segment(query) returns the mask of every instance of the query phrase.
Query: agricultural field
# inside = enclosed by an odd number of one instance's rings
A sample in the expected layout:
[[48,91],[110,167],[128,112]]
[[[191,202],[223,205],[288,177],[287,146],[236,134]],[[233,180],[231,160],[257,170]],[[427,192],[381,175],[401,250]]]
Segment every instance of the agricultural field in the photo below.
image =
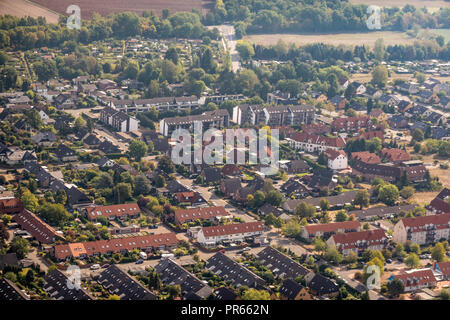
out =
[[213,6],[213,0],[130,0],[126,1],[120,0],[105,0],[101,1],[83,0],[57,0],[34,0],[32,1],[60,13],[64,13],[69,5],[76,5],[80,6],[82,19],[87,19],[91,18],[94,12],[98,13],[105,16],[111,13],[117,13],[126,11],[130,11],[140,13],[153,10],[156,14],[161,14],[163,9],[167,8],[171,13],[183,11],[191,12],[193,8],[200,10],[204,13]]
[[4,15],[8,14],[10,15],[19,17],[30,16],[34,18],[38,18],[40,16],[45,17],[47,22],[52,23],[57,23],[59,18],[59,14],[46,8],[34,3],[24,0],[0,0],[0,15]]
[[443,36],[445,38],[445,42],[446,42],[450,41],[450,29],[430,29],[429,31],[430,33]]
[[436,11],[440,8],[450,7],[450,3],[443,0],[424,0],[426,1],[420,0],[350,0],[349,3],[359,4],[374,5],[382,7],[403,7],[408,4],[420,8],[426,7],[430,12]]
[[252,43],[264,45],[272,45],[277,43],[281,39],[287,43],[294,43],[298,45],[306,45],[312,43],[324,43],[332,45],[353,45],[358,44],[373,47],[376,40],[383,37],[385,45],[396,44],[412,44],[414,39],[405,33],[401,32],[381,31],[376,32],[360,33],[348,33],[326,34],[262,34],[245,36],[244,39]]

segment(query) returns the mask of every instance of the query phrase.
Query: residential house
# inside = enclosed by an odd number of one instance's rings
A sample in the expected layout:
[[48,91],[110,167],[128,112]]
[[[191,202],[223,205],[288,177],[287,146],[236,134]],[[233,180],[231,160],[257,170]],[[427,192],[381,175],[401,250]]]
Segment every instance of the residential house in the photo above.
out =
[[222,167],[221,172],[223,176],[239,176],[241,175],[241,171],[238,166],[237,166],[234,164],[226,164]]
[[345,109],[345,107],[348,101],[343,97],[337,95],[335,96],[329,100],[327,101],[332,105],[333,105],[336,110],[341,110]]
[[361,152],[353,152],[351,155],[352,158],[367,164],[377,164],[381,163],[381,159],[374,153],[372,153],[368,151],[363,151]]
[[301,235],[305,240],[312,241],[315,237],[320,237],[324,239],[328,239],[332,235],[339,233],[356,232],[361,230],[361,226],[360,222],[355,220],[356,221],[348,221],[331,223],[323,224],[310,224],[302,227]]
[[102,240],[56,245],[53,248],[52,255],[58,260],[64,260],[72,258],[83,258],[102,254],[123,253],[136,249],[145,251],[169,249],[175,247],[179,242],[174,233],[171,232],[158,234],[138,236],[114,238],[107,240]]
[[215,300],[221,300],[230,301],[239,300],[240,298],[235,292],[232,288],[226,287],[221,287],[214,292],[215,298]]
[[411,157],[409,153],[404,150],[395,148],[383,148],[381,151],[381,157],[385,160],[390,161],[388,162],[398,163],[411,160]]
[[257,258],[261,263],[264,266],[268,268],[277,276],[283,279],[294,279],[300,276],[306,276],[311,271],[292,259],[288,256],[282,253],[274,248],[268,246],[257,254]]
[[286,166],[287,168],[287,173],[289,174],[308,173],[311,167],[303,160],[292,160],[288,162]]
[[210,184],[215,184],[219,183],[222,177],[221,174],[221,169],[216,167],[205,167],[200,174],[200,175],[203,179],[203,183]]
[[192,191],[187,191],[189,192],[179,192],[174,195],[174,197],[177,201],[179,205],[198,206],[207,204],[207,201],[202,197],[200,193]]
[[228,218],[233,217],[224,207],[220,206],[218,207],[206,207],[202,208],[180,209],[175,211],[174,216],[174,220],[177,225],[179,225],[197,220],[211,220],[209,221],[219,220],[222,218]]
[[218,252],[207,260],[206,268],[218,276],[226,281],[231,281],[234,286],[238,288],[242,286],[246,286],[252,288],[260,289],[264,288],[265,281],[261,278],[246,268],[225,255],[224,253]]
[[386,247],[388,239],[382,229],[377,229],[373,230],[369,230],[354,232],[344,233],[340,233],[332,235],[326,242],[328,246],[334,246],[345,256],[349,255],[352,251],[353,253],[358,254],[368,249],[371,250],[380,250],[380,251]]
[[438,276],[440,280],[450,280],[450,261],[444,261],[440,262],[435,262],[434,261],[432,270],[440,275]]
[[19,287],[7,278],[0,278],[0,301],[9,301],[30,300],[29,296],[24,293]]
[[129,115],[124,112],[115,109],[111,107],[105,107],[100,113],[100,121],[111,126],[116,130],[120,132],[124,132],[137,131],[139,122],[136,118]]
[[327,160],[327,167],[332,170],[335,171],[347,169],[348,165],[348,161],[346,153],[342,150],[327,149],[325,152],[325,156]]
[[73,281],[61,271],[57,269],[54,269],[46,274],[44,278],[44,284],[42,288],[52,299],[59,300],[94,300],[93,296],[89,292],[89,291],[81,287],[80,288],[68,286],[67,284]]
[[307,133],[297,133],[286,139],[288,140],[291,148],[299,149],[300,150],[311,153],[315,152],[318,153],[323,152],[328,149],[340,150],[344,148],[346,144],[345,140],[340,137],[328,137],[315,135],[311,135]]
[[448,213],[450,213],[450,201],[449,203],[450,195],[450,190],[449,188],[445,188],[433,199],[428,207],[428,211],[429,210],[435,214]]
[[358,131],[362,129],[369,129],[372,125],[372,123],[369,117],[365,116],[361,116],[357,117],[337,118],[333,120],[332,126],[332,130],[338,132],[349,132]]
[[90,220],[97,220],[98,217],[105,217],[109,220],[113,220],[117,218],[121,219],[128,218],[136,218],[140,216],[141,211],[137,203],[128,203],[126,204],[120,204],[116,205],[102,206],[88,207],[84,209],[84,213],[86,217]]
[[361,210],[352,211],[348,213],[355,216],[359,220],[369,220],[375,218],[382,218],[382,219],[394,217],[399,215],[403,213],[407,213],[414,210],[418,206],[415,204],[407,204],[409,205],[393,206],[388,206],[374,207]]
[[97,282],[107,289],[110,293],[119,296],[120,300],[157,300],[157,296],[133,278],[126,272],[122,270],[115,265],[111,265],[100,273],[97,279]]
[[242,188],[241,182],[241,178],[229,178],[225,179],[222,179],[220,184],[219,189],[224,195],[224,196],[228,198],[233,197],[238,190]]
[[282,286],[281,286],[279,291],[281,300],[313,300],[313,296],[307,291],[307,289],[291,279],[286,279],[288,280],[283,281]]
[[9,199],[11,198],[7,198],[5,199],[0,199],[0,214],[8,214],[8,215],[20,213],[23,209],[24,208],[22,203],[20,199],[15,198]]
[[61,236],[57,233],[55,229],[50,226],[33,213],[26,209],[23,209],[22,211],[14,216],[13,219],[20,227],[28,232],[34,238],[39,242],[43,244],[49,244],[54,243],[56,239],[61,238]]
[[258,209],[258,214],[259,214],[264,217],[270,214],[271,213],[276,217],[278,217],[282,215],[283,214],[282,210],[281,210],[274,206],[268,203],[266,203]]
[[389,278],[390,280],[394,279],[398,279],[402,281],[404,285],[404,292],[408,292],[420,290],[420,289],[430,287],[436,286],[437,281],[431,269],[423,269],[421,270],[406,270],[401,273]]
[[339,287],[336,282],[320,274],[309,273],[305,278],[308,287],[311,293],[318,296],[325,297],[333,297],[337,296],[339,291]]
[[254,237],[260,235],[264,232],[264,224],[261,222],[250,222],[246,223],[239,223],[217,226],[203,227],[198,233],[197,238],[197,242],[203,246],[212,247],[216,247],[219,243],[224,242],[236,242],[243,241],[247,238]]
[[407,241],[411,241],[411,243],[416,243],[420,245],[425,245],[432,244],[441,240],[442,239],[450,240],[450,213],[444,213],[435,215],[421,216],[401,219],[394,227],[393,241],[397,243],[404,243]]
[[31,137],[34,143],[40,146],[48,147],[52,145],[53,143],[57,141],[57,138],[55,134],[51,131],[46,131],[48,132],[39,132],[35,135]]
[[77,153],[70,148],[63,144],[60,144],[54,151],[55,156],[61,161],[63,162],[72,161],[77,161],[78,157]]
[[308,196],[310,192],[308,188],[302,183],[296,179],[295,178],[291,178],[283,184],[280,188],[280,189],[285,195],[289,197],[293,195],[297,198],[303,198]]
[[180,285],[181,289],[181,295],[186,298],[191,294],[200,297],[200,299],[205,299],[213,293],[213,289],[199,279],[193,274],[185,269],[176,262],[169,258],[163,259],[155,266],[155,270],[164,284],[173,285]]

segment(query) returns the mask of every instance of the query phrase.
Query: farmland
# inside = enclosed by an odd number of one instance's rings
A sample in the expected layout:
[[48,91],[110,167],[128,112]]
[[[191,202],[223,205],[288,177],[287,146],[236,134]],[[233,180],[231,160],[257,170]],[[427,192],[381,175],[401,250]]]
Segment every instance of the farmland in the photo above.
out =
[[59,15],[55,12],[25,0],[0,0],[0,15],[4,15],[7,14],[20,17],[29,16],[36,18],[40,16],[45,17],[47,22],[54,23],[58,22]]
[[350,0],[349,3],[359,4],[374,5],[382,7],[403,7],[408,4],[420,8],[426,7],[430,11],[432,12],[441,8],[450,7],[450,3],[442,0],[431,0],[427,1],[417,0]]
[[83,19],[87,19],[91,18],[94,12],[98,13],[105,16],[111,13],[117,13],[126,11],[130,11],[140,13],[153,10],[156,14],[161,14],[163,9],[167,8],[171,13],[183,11],[191,12],[193,8],[200,10],[204,13],[211,8],[213,1],[207,0],[133,0],[124,1],[122,0],[106,0],[102,1],[82,0],[60,0],[56,1],[52,0],[34,0],[33,2],[37,3],[43,6],[60,13],[65,13],[67,7],[73,4],[79,6],[81,10],[81,15]]
[[410,44],[414,40],[406,34],[401,32],[379,31],[380,32],[360,33],[348,33],[326,34],[262,34],[246,36],[245,40],[253,43],[265,45],[272,45],[277,43],[281,39],[287,43],[293,43],[299,45],[306,45],[312,43],[324,43],[334,45],[353,45],[357,44],[372,47],[378,38],[383,38],[386,45],[393,44]]

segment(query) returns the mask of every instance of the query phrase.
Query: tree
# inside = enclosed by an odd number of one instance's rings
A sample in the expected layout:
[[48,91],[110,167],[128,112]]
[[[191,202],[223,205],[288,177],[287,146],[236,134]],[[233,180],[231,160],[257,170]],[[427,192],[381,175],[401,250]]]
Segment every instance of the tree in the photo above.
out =
[[283,226],[282,230],[284,235],[285,235],[288,237],[292,237],[294,238],[300,235],[302,229],[302,225],[297,221],[295,219],[291,219]]
[[381,38],[380,38],[375,41],[374,50],[374,54],[376,59],[380,61],[381,61],[384,59],[385,53],[385,49],[384,40]]
[[34,62],[33,68],[35,72],[38,77],[39,81],[44,82],[46,82],[51,79],[57,76],[58,72],[58,71],[55,60],[45,60],[43,61],[39,61],[35,63]]
[[254,196],[253,205],[255,208],[259,208],[260,207],[264,204],[265,200],[265,193],[260,190],[259,190],[255,192]]
[[8,240],[9,238],[9,234],[7,229],[4,223],[0,221],[0,247],[3,242]]
[[406,258],[404,262],[406,263],[404,264],[411,268],[415,268],[420,266],[420,260],[417,254],[413,253],[410,253]]
[[319,203],[319,205],[322,211],[328,211],[330,207],[330,202],[326,199],[322,198]]
[[318,237],[316,237],[313,242],[314,247],[316,251],[321,252],[322,252],[326,251],[327,247],[325,242],[322,238]]
[[43,219],[49,223],[51,225],[57,225],[61,226],[68,220],[70,216],[63,204],[57,203],[53,204],[49,203],[44,203],[43,205],[39,207],[39,213]]
[[436,243],[431,252],[432,259],[438,262],[441,262],[445,260],[446,258],[446,251],[442,243],[441,242],[437,242],[439,243]]
[[158,162],[158,168],[168,174],[174,173],[175,171],[175,166],[173,162],[169,156],[163,156]]
[[412,197],[413,196],[415,191],[414,187],[410,186],[407,186],[400,190],[400,194],[404,199],[408,199]]
[[404,246],[400,243],[398,243],[395,248],[393,252],[393,256],[396,257],[405,257],[406,255],[406,251],[405,253]]
[[274,206],[278,206],[282,203],[284,199],[282,194],[277,190],[272,190],[268,192],[266,196],[266,202]]
[[379,87],[383,87],[387,84],[388,76],[388,72],[387,68],[383,65],[379,65],[373,69],[372,72],[372,78],[371,82],[375,85]]
[[324,256],[324,258],[328,261],[332,263],[337,264],[341,263],[343,260],[342,254],[333,246],[329,246]]
[[379,200],[386,204],[391,206],[395,204],[398,199],[399,195],[399,193],[398,188],[394,185],[390,184],[386,184],[386,185],[381,186],[379,190],[378,195]]
[[238,52],[242,60],[247,61],[249,61],[255,54],[255,52],[252,45],[249,43],[245,41],[241,40],[239,40],[236,45],[236,49]]
[[25,239],[21,237],[15,236],[17,237],[14,237],[10,245],[10,250],[14,253],[16,253],[18,259],[25,259],[29,251],[29,246],[30,248],[29,242]]
[[278,228],[281,227],[281,221],[275,217],[275,216],[271,211],[264,219],[266,225],[269,226],[273,225],[274,226]]
[[174,300],[173,299],[180,296],[181,294],[181,289],[180,285],[170,285],[168,289],[169,296],[169,300],[170,299]]
[[396,279],[396,278],[387,283],[387,288],[390,295],[394,297],[398,296],[404,292],[404,286],[403,282],[399,279]]
[[270,296],[269,292],[265,290],[249,289],[247,290],[245,290],[242,295],[242,300],[270,300]]
[[74,125],[77,130],[78,131],[79,131],[86,128],[87,124],[87,122],[80,116],[76,118]]
[[420,129],[415,129],[412,134],[412,139],[415,141],[420,142],[424,140],[424,134],[422,130]]
[[317,163],[323,165],[327,165],[327,159],[324,152],[321,152],[318,157],[317,159]]
[[61,189],[59,190],[58,190],[54,198],[56,202],[60,204],[65,205],[67,201],[67,195],[65,190]]
[[36,212],[37,209],[39,205],[39,203],[35,195],[33,194],[28,190],[26,190],[22,195],[20,199],[25,209],[26,209],[32,212]]
[[308,218],[312,217],[316,212],[316,208],[312,205],[308,205],[303,200],[301,203],[297,205],[294,211],[295,215],[299,216],[303,218]]
[[131,191],[132,189],[130,184],[121,182],[116,185],[113,189],[114,198],[116,203],[119,204],[123,203],[129,199],[131,198],[132,193]]
[[136,139],[130,142],[128,150],[130,155],[130,156],[136,160],[136,161],[140,161],[142,157],[144,157],[146,154],[148,150],[148,148],[145,142],[144,141],[136,140]]
[[114,183],[113,179],[109,173],[105,172],[101,172],[100,174],[91,180],[92,186],[97,189],[101,189],[108,188],[112,187]]
[[336,221],[339,222],[343,222],[348,220],[348,215],[344,212],[346,211],[340,210],[336,215]]
[[359,205],[361,210],[365,207],[368,207],[370,202],[370,195],[368,191],[366,190],[361,190],[360,192],[359,190],[355,196],[353,203],[356,205]]
[[135,187],[134,192],[135,195],[146,195],[150,193],[151,188],[151,184],[149,180],[143,175],[138,175],[140,176],[137,176],[134,183],[135,183]]

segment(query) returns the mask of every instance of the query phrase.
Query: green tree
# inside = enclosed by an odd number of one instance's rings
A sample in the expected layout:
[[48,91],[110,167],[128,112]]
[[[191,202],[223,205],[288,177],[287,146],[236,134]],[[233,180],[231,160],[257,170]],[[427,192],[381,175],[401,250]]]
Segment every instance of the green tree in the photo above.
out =
[[131,142],[128,149],[130,156],[136,160],[136,161],[140,161],[142,157],[143,157],[147,154],[148,148],[144,141],[137,140],[136,139],[132,141]]
[[437,242],[439,243],[436,243],[431,252],[432,259],[438,262],[441,262],[445,260],[446,258],[446,251],[442,243],[441,242]]
[[45,60],[43,61],[39,61],[35,63],[34,62],[33,68],[35,72],[38,77],[39,81],[44,82],[46,82],[51,79],[57,76],[58,75],[58,71],[55,60]]
[[29,251],[30,246],[28,241],[25,239],[21,237],[15,236],[17,237],[14,237],[10,245],[10,248],[11,252],[16,253],[18,259],[25,259]]
[[391,206],[395,204],[398,199],[399,195],[399,193],[398,188],[394,185],[390,184],[386,184],[386,185],[381,186],[379,190],[378,195],[379,200],[386,204]]
[[412,197],[413,196],[415,191],[414,187],[410,186],[407,186],[400,190],[400,194],[404,199],[408,199]]
[[135,184],[134,194],[137,195],[146,195],[150,193],[151,188],[151,184],[149,180],[143,175],[138,175],[135,180],[134,184]]
[[168,174],[174,173],[175,171],[175,166],[173,162],[169,156],[163,156],[158,162],[158,168]]
[[313,244],[316,251],[321,252],[325,252],[327,250],[327,246],[325,242],[322,238],[318,237],[317,237],[315,238],[314,239]]
[[270,300],[270,296],[269,292],[265,290],[249,289],[247,290],[245,290],[242,295],[242,300]]
[[284,199],[282,194],[277,190],[272,190],[268,192],[266,196],[266,202],[274,206],[278,206],[282,203]]
[[303,201],[297,205],[294,211],[294,214],[303,218],[311,218],[316,212],[316,208],[312,205],[308,205]]
[[372,78],[371,82],[375,85],[379,87],[385,87],[386,83],[387,85],[388,76],[388,72],[387,68],[383,65],[379,65],[373,69],[372,72]]
[[336,215],[336,221],[339,222],[343,222],[348,220],[348,215],[344,212],[346,211],[340,210]]
[[67,195],[65,190],[61,189],[57,191],[54,199],[55,199],[56,202],[60,204],[65,205],[67,201]]
[[63,204],[57,203],[53,204],[49,203],[44,203],[44,204],[40,206],[38,211],[39,211],[40,216],[51,225],[57,225],[61,226],[68,220],[70,216]]
[[403,282],[399,279],[393,279],[393,280],[388,282],[387,284],[387,288],[390,295],[394,297],[398,296],[403,293],[405,288]]
[[116,203],[119,204],[123,203],[131,198],[132,193],[132,189],[130,184],[121,182],[116,185],[113,189],[114,198]]
[[406,258],[404,262],[405,262],[405,265],[411,268],[415,268],[420,266],[420,260],[417,254],[413,253],[410,253]]
[[330,202],[326,199],[322,198],[319,203],[319,205],[322,211],[328,211],[330,207]]
[[255,54],[255,52],[253,46],[249,43],[245,41],[241,40],[239,40],[236,45],[236,49],[238,52],[242,60],[246,61],[246,62],[250,60]]
[[326,251],[324,258],[328,261],[332,263],[337,264],[341,263],[343,260],[342,254],[338,251],[336,247],[332,246],[329,246]]
[[385,49],[384,40],[381,38],[380,38],[375,41],[374,50],[374,54],[376,59],[380,61],[381,61],[384,59],[385,53]]
[[415,129],[412,134],[412,137],[414,141],[420,142],[424,140],[424,134],[422,130],[420,129]]
[[360,190],[362,191],[358,191],[353,201],[354,205],[359,205],[361,210],[365,207],[368,207],[370,202],[370,195],[368,191],[366,190]]
[[36,212],[37,209],[39,205],[39,203],[35,195],[33,194],[28,190],[26,190],[22,195],[20,199],[24,207],[25,208],[32,212]]

